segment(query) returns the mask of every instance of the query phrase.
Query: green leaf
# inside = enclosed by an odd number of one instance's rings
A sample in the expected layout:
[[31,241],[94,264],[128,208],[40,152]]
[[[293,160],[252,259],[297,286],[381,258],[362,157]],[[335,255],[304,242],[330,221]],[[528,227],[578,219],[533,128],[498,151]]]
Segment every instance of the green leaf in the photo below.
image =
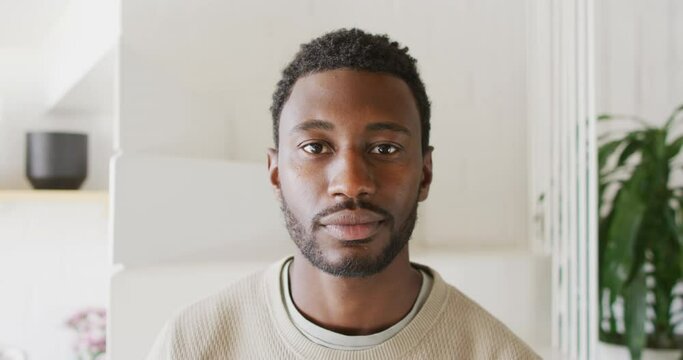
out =
[[[605,143],[600,146],[598,150],[598,166],[600,176],[613,172],[623,166],[627,159],[637,151],[642,151],[644,147],[648,145],[648,139],[653,140],[655,139],[653,129],[649,129],[647,130],[640,130],[629,132],[625,136]],[[614,168],[608,169],[607,163],[608,159],[616,152],[621,152],[617,164]],[[622,144],[626,144],[626,146],[622,148]]]
[[666,153],[667,159],[671,159],[675,157],[679,153],[681,148],[683,145],[683,136],[680,136],[677,138],[667,146]]
[[654,129],[651,134],[653,138],[654,151],[654,155],[655,155],[657,159],[665,159],[667,154],[666,137],[666,132],[662,130]]
[[597,117],[598,121],[624,120],[633,121],[639,124],[643,127],[648,128],[652,128],[643,118],[635,116],[615,114],[602,114]]
[[[669,232],[673,239],[675,239],[677,244],[679,248],[683,247],[683,241],[682,232],[680,227],[677,223],[676,218],[677,214],[680,214],[680,211],[674,208],[669,204],[667,204],[667,208],[665,214],[665,218],[668,232]],[[678,202],[679,206],[683,205],[681,202],[681,198],[674,196],[673,192],[669,192],[669,198],[675,200],[673,201]]]
[[645,329],[646,315],[647,306],[646,299],[647,290],[645,273],[642,266],[636,271],[636,275],[631,283],[625,288],[623,293],[624,301],[624,317],[626,337],[626,343],[629,349],[632,360],[640,360],[642,353],[642,349],[645,347],[647,336]]
[[611,183],[607,182],[600,182],[598,188],[598,197],[599,205],[598,209],[602,209],[605,201],[603,199],[604,192],[609,184]]
[[[677,233],[675,238],[678,242],[679,249],[683,248],[683,224],[676,221],[676,216],[680,217],[682,215],[680,209],[683,209],[683,197],[675,197],[675,201],[678,203],[679,211],[673,211],[671,216],[667,222],[670,228],[672,233]],[[678,252],[678,260],[679,270],[683,275],[683,253]]]
[[654,324],[660,344],[672,343],[673,328],[670,323],[670,316],[673,297],[673,289],[681,278],[681,270],[679,265],[680,251],[678,240],[678,231],[675,225],[675,210],[667,203],[672,193],[665,191],[661,201],[655,203],[652,210],[644,223],[650,224],[644,227],[643,235],[651,239],[652,263],[654,267],[655,283],[653,291],[655,295],[653,307],[655,312]]
[[675,109],[668,119],[664,127],[665,129],[669,129],[670,127],[674,122],[678,114],[683,111],[683,104],[682,104]]
[[599,147],[598,154],[598,164],[599,172],[601,173],[605,172],[606,163],[609,158],[619,147],[627,139],[617,139],[604,144]]
[[614,313],[613,305],[617,300],[617,296],[618,294],[610,290],[609,303],[609,313],[610,319],[609,323],[610,329],[610,333],[615,334],[617,333],[617,321],[616,317]]
[[641,146],[643,145],[641,141],[637,140],[633,140],[628,143],[628,144],[621,153],[618,160],[617,167],[622,166],[627,161],[629,157],[635,153],[636,151],[640,150]]
[[636,189],[638,184],[633,184],[636,179],[632,178],[619,192],[612,210],[613,214],[606,234],[604,259],[605,265],[604,284],[613,291],[620,292],[630,279],[634,268],[641,264],[633,263],[638,257],[636,249],[642,247],[638,243],[640,230],[646,207]]
[[[672,289],[683,278],[683,195],[677,190],[668,188],[672,171],[671,161],[679,155],[683,146],[683,135],[667,142],[669,128],[681,120],[682,105],[675,109],[663,128],[651,127],[640,118],[616,115],[601,115],[597,120],[633,120],[642,124],[644,128],[626,133],[612,132],[601,136],[601,145],[598,152],[599,174],[598,188],[600,216],[599,220],[598,261],[600,297],[610,295],[610,304],[614,304],[617,294],[623,296],[626,331],[622,339],[629,348],[633,359],[639,359],[648,340],[657,346],[674,346],[671,305],[673,301]],[[644,333],[648,306],[646,296],[650,290],[655,295],[652,303],[654,332],[651,337]],[[603,196],[605,189],[612,184],[620,184],[616,196],[608,202]],[[649,290],[645,281],[649,275],[655,278]],[[640,154],[640,160],[635,165],[632,161],[634,154]],[[653,266],[649,274],[645,273],[645,262]],[[615,166],[608,166],[608,161],[616,156]],[[610,329],[616,331],[615,321],[611,318]]]
[[[599,270],[600,276],[604,273],[602,266],[606,264],[604,260],[604,255],[606,251],[606,246],[608,235],[608,231],[612,222],[614,211],[612,211],[604,218],[599,220],[598,229],[599,232],[598,237],[598,252],[599,266]],[[600,281],[602,284],[602,275],[600,277]]]

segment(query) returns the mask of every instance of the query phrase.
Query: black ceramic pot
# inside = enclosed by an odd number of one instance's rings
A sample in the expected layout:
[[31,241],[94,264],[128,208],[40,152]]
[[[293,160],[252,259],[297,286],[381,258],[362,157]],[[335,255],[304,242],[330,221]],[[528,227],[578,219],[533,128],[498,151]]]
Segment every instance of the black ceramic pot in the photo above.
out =
[[87,135],[79,133],[47,132],[28,132],[26,138],[26,175],[35,189],[78,189],[83,183],[87,175]]

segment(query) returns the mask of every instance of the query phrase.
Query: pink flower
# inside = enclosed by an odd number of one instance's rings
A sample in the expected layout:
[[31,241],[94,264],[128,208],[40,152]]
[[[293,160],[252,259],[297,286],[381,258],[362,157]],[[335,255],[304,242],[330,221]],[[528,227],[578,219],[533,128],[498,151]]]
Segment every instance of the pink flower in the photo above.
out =
[[88,308],[77,312],[68,319],[66,325],[76,331],[76,338],[73,347],[75,353],[82,359],[95,359],[104,360],[106,349],[106,310],[101,308]]

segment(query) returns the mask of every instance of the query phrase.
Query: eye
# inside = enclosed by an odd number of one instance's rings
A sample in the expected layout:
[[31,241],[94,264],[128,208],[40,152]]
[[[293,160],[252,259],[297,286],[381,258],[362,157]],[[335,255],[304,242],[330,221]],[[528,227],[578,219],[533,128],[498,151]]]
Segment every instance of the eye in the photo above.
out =
[[304,151],[310,154],[320,154],[329,153],[330,151],[329,147],[325,144],[324,143],[314,142],[315,143],[310,143],[306,144],[301,147]]
[[400,150],[397,146],[390,144],[380,144],[376,146],[371,150],[371,153],[386,155],[391,155],[399,151]]

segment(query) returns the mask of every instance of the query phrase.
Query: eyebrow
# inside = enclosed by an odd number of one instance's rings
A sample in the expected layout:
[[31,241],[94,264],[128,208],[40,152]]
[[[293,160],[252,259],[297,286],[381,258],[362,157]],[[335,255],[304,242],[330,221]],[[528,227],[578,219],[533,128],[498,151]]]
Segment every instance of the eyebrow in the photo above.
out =
[[308,120],[304,122],[299,124],[293,128],[291,132],[301,132],[314,129],[323,130],[333,130],[335,125],[327,121],[312,119],[314,120]]
[[[318,130],[325,130],[329,131],[334,129],[335,127],[333,123],[322,120],[312,119],[314,120],[308,120],[296,126],[292,130],[292,132],[300,132],[304,131],[317,129]],[[405,127],[401,125],[391,122],[379,122],[377,123],[372,123],[367,125],[366,128],[367,131],[382,131],[386,130],[403,133],[410,136],[410,131]]]
[[410,131],[405,127],[401,125],[391,122],[380,122],[378,123],[372,123],[367,125],[366,128],[367,131],[382,131],[386,130],[403,133],[410,136]]

